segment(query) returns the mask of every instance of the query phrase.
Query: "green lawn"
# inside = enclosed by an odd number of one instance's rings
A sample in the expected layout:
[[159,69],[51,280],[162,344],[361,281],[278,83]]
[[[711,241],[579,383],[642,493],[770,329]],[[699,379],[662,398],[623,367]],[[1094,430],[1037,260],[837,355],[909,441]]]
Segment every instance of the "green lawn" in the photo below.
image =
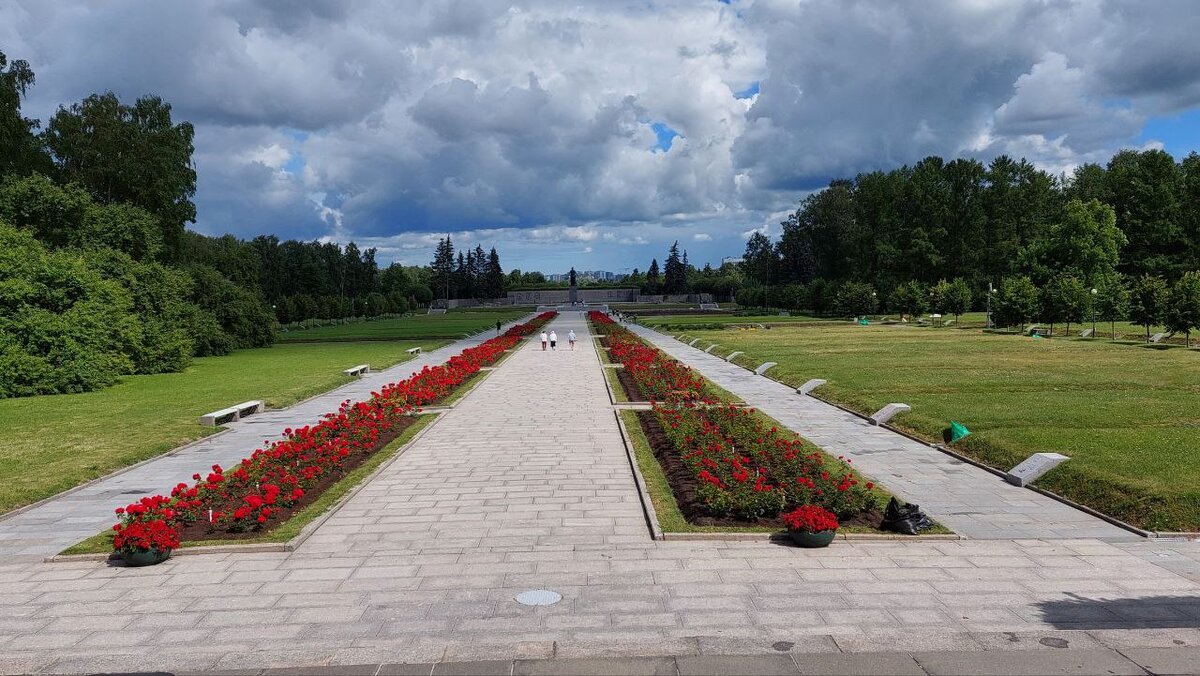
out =
[[356,341],[377,340],[408,340],[422,338],[459,338],[465,333],[474,333],[494,326],[497,321],[506,323],[529,314],[529,309],[452,311],[441,315],[416,315],[400,318],[358,322],[347,324],[281,332],[279,338],[281,343]]
[[640,317],[638,323],[668,331],[686,331],[693,328],[717,328],[729,325],[789,325],[794,323],[833,322],[839,321],[794,314],[788,316],[770,315],[755,315],[741,316],[719,313],[708,313],[706,314],[688,314]]
[[1100,340],[1037,339],[972,331],[944,331],[891,326],[823,325],[747,330],[732,329],[688,332],[703,339],[696,347],[720,343],[714,354],[747,353],[735,361],[751,368],[767,360],[780,362],[770,375],[794,386],[814,377],[830,381],[816,393],[867,414],[892,401],[909,403],[914,409],[893,421],[933,439],[951,419],[964,423],[974,434],[956,446],[995,467],[1008,469],[1034,451],[1059,451],[1073,458],[1040,480],[1039,485],[1144,527],[1163,530],[1200,530],[1200,353],[1179,348],[1152,350]]
[[[790,316],[763,314],[744,316],[716,313],[687,314],[639,317],[639,323],[672,333],[694,329],[715,329],[730,325],[744,325],[785,326],[800,323],[851,324],[848,318],[816,317],[794,313]],[[1130,342],[1145,342],[1145,328],[1128,322],[1117,322],[1111,327],[1108,322],[1097,321],[1095,325],[1097,339],[1110,339],[1111,331],[1115,330],[1118,340]],[[971,312],[958,316],[957,323],[947,327],[943,326],[945,321],[955,321],[953,314],[934,319],[927,314],[923,316],[931,328],[981,329],[986,327],[987,312]],[[1076,337],[1085,329],[1093,327],[1090,319],[1083,323],[1071,323],[1069,336]],[[870,323],[874,325],[885,319],[897,323],[900,317],[898,313],[871,316]],[[1062,335],[1068,327],[1062,323],[1054,325],[1055,335]],[[1162,326],[1151,327],[1150,334],[1165,330]],[[1182,344],[1184,339],[1181,333],[1171,342]],[[1048,324],[1038,324],[1042,329],[1049,329]],[[1195,335],[1193,341],[1200,340],[1200,335]]]
[[0,513],[28,504],[219,430],[200,426],[197,418],[205,413],[247,400],[262,399],[271,407],[282,407],[350,381],[340,371],[365,362],[377,370],[411,358],[405,350],[419,343],[428,350],[446,344],[442,339],[423,341],[295,344],[239,351],[227,356],[199,358],[183,373],[130,376],[111,388],[94,392],[0,400]]

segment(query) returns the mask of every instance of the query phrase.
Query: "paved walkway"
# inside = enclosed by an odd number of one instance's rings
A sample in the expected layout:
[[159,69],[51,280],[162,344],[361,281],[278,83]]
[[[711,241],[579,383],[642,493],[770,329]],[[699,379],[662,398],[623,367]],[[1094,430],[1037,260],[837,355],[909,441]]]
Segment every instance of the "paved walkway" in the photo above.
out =
[[919,504],[925,511],[961,535],[972,538],[1068,538],[1091,537],[1115,540],[1135,540],[1141,537],[1031,490],[1012,486],[996,475],[971,465],[814,398],[796,394],[794,388],[762,376],[651,329],[635,325],[628,328],[661,349],[832,454],[848,457],[859,470],[871,476],[902,499]]
[[[796,664],[870,663],[864,655],[882,650],[943,653],[947,665],[962,651],[1089,649],[1096,651],[1200,647],[1200,584],[1181,574],[1200,564],[1200,547],[1192,543],[1110,543],[1096,539],[840,542],[826,549],[804,550],[762,542],[658,542],[645,527],[597,357],[579,314],[565,313],[553,325],[561,337],[572,327],[581,338],[577,352],[544,353],[528,340],[293,553],[187,555],[150,568],[129,569],[93,562],[43,563],[0,560],[0,672],[175,671],[347,665],[373,673],[406,673],[396,663],[436,664],[435,673],[455,673],[453,662],[490,660],[484,673],[507,673],[516,660],[633,656],[780,655]],[[551,606],[526,606],[514,601],[518,592],[551,589],[563,598]],[[1016,664],[1017,659],[980,654],[979,663]],[[680,672],[690,660],[670,660]]]
[[[986,652],[978,651],[838,653],[793,653],[785,651],[768,654],[732,655],[710,654],[655,657],[612,657],[568,659],[527,659],[411,664],[364,664],[322,669],[322,674],[340,676],[437,676],[458,674],[512,676],[660,676],[720,676],[744,674],[759,676],[796,676],[842,674],[921,676],[956,676],[964,674],[1029,674],[1037,676],[1091,674],[1200,674],[1200,648],[1055,648],[1052,640],[1050,645],[1038,644],[1038,648]],[[314,672],[309,668],[247,669],[249,676],[311,676]]]
[[285,428],[313,424],[325,413],[333,411],[346,399],[363,400],[384,385],[401,380],[425,367],[441,364],[465,348],[478,344],[496,334],[489,331],[477,337],[460,340],[384,370],[368,374],[347,384],[284,409],[270,410],[227,425],[228,430],[147,462],[57,497],[28,510],[0,519],[0,557],[25,556],[40,558],[52,555],[105,529],[114,523],[113,510],[145,495],[164,494],[180,482],[191,483],[191,476],[217,463],[226,468],[240,461],[266,440],[279,438]]
[[[575,352],[561,345],[557,350],[542,352],[538,340],[519,343],[518,351],[440,419],[402,459],[385,470],[304,544],[305,551],[343,552],[350,546],[362,554],[445,548],[451,550],[534,546],[610,545],[647,540],[648,529],[612,409],[607,404],[607,389],[585,324],[575,311],[553,323],[562,344],[571,327],[582,337]],[[498,567],[484,577],[500,583],[505,573],[532,572],[531,565]],[[429,570],[449,577],[448,584],[474,569],[448,565]]]

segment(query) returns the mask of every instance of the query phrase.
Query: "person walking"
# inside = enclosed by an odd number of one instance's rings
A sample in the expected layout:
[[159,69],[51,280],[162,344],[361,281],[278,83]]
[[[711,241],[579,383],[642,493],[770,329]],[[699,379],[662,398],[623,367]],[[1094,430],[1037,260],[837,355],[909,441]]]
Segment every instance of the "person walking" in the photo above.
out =
[[542,350],[544,351],[547,349],[548,337],[546,332],[542,331],[540,335]]
[[502,325],[501,321],[497,320],[496,323],[496,329],[497,335],[499,335],[501,330]]
[[575,349],[576,335],[573,330],[569,330],[568,337],[569,344],[572,351]]
[[552,330],[549,335],[550,346],[551,350],[556,350],[556,346],[557,338],[556,332]]

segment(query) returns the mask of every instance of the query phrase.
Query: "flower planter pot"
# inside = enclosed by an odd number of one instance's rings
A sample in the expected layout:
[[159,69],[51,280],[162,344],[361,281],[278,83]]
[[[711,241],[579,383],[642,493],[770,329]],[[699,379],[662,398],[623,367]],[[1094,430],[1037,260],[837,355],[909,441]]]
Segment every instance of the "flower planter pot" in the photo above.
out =
[[167,549],[161,550],[154,548],[149,549],[125,550],[120,550],[120,556],[125,565],[131,567],[137,567],[155,565],[169,559],[172,549]]
[[789,531],[789,535],[795,544],[800,547],[811,548],[815,548],[826,547],[832,542],[836,535],[836,530],[829,530],[820,532],[796,531]]

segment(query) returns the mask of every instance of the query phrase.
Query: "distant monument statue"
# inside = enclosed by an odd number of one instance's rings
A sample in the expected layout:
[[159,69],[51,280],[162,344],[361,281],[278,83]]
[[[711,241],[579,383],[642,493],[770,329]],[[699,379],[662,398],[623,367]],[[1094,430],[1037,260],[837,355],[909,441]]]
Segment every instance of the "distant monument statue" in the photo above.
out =
[[573,307],[578,301],[577,277],[575,269],[572,267],[569,273],[569,301]]
[[573,287],[577,286],[577,278],[575,269],[572,267],[569,273],[569,286]]

